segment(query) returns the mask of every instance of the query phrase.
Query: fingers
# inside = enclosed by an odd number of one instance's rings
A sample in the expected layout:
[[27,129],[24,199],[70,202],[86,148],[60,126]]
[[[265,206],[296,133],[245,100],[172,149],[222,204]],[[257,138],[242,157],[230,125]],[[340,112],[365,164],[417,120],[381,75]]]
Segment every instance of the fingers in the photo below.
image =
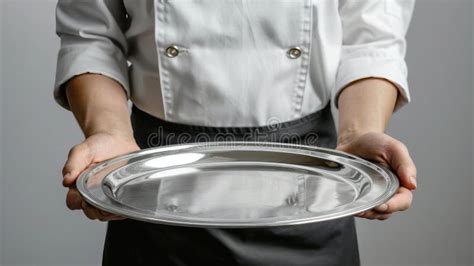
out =
[[371,210],[369,210],[356,215],[358,217],[373,220],[377,219],[378,220],[386,220],[392,216],[392,214],[390,213],[379,213],[375,211]]
[[385,203],[378,206],[371,210],[370,210],[354,215],[358,217],[368,219],[375,220],[373,219],[381,220],[385,220],[391,217],[392,214],[399,211],[404,211],[408,209],[411,205],[413,197],[412,192],[408,189],[404,187],[400,187],[398,191],[390,200]]
[[412,204],[413,196],[412,192],[408,189],[404,187],[400,187],[396,194],[387,202],[376,207],[371,210],[366,211],[359,213],[354,216],[373,220],[375,219],[380,220],[385,220],[391,217],[392,214],[399,211],[404,211],[408,209]]
[[408,189],[404,187],[400,187],[397,193],[388,201],[386,203],[374,208],[374,210],[380,213],[392,213],[400,211],[404,211],[408,209],[411,205],[412,204],[413,196],[412,192]]
[[388,161],[390,165],[395,171],[399,178],[401,185],[405,187],[413,190],[417,188],[416,178],[417,172],[416,167],[412,159],[409,154],[408,150],[404,144],[394,139],[393,139],[387,147],[387,153]]
[[90,219],[93,220],[107,221],[118,220],[122,220],[126,218],[120,216],[103,211],[96,208],[84,201],[83,200],[82,207],[83,211],[86,216]]
[[83,201],[81,206],[83,211],[86,216],[87,217],[92,220],[99,219],[100,215],[98,210],[90,205],[84,201]]
[[83,201],[81,196],[76,188],[70,188],[67,194],[66,199],[66,203],[67,207],[71,210],[77,210],[82,208],[82,203]]
[[93,161],[93,157],[87,144],[84,142],[77,145],[72,148],[69,153],[68,158],[63,169],[63,185],[67,187],[73,186],[76,180],[80,173],[86,169]]
[[120,220],[125,218],[97,209],[83,200],[80,194],[76,188],[70,188],[67,194],[66,203],[67,207],[71,210],[77,210],[82,209],[86,217],[92,220],[108,221],[115,220]]
[[125,219],[125,218],[100,210],[96,208],[84,201],[83,200],[81,207],[84,213],[89,219],[94,220],[106,221],[119,220]]

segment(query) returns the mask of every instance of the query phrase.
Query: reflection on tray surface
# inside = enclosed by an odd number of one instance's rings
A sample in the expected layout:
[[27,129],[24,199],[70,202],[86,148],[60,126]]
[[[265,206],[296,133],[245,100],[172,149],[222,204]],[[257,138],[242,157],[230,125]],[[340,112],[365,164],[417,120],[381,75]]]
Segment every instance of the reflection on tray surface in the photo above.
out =
[[114,194],[115,199],[123,204],[137,209],[171,213],[182,216],[192,215],[194,217],[232,219],[249,219],[292,216],[302,212],[319,212],[335,208],[353,201],[357,196],[357,191],[346,182],[336,179],[321,178],[321,174],[294,169],[273,166],[240,164],[234,165],[204,165],[200,167],[185,167],[159,171],[136,178],[118,187]]

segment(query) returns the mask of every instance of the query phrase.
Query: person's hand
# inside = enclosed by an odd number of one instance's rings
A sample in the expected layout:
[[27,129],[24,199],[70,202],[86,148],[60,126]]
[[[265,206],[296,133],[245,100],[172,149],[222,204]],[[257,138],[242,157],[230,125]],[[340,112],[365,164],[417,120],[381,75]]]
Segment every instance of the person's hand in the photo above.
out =
[[416,189],[416,168],[414,163],[409,154],[408,150],[404,144],[397,140],[383,133],[366,133],[366,134],[350,136],[340,141],[336,149],[356,155],[368,160],[381,163],[390,168],[396,173],[399,178],[401,186],[393,197],[385,203],[378,206],[370,210],[357,214],[356,216],[369,219],[373,219],[384,220],[389,218],[393,213],[406,210],[411,206],[413,197],[412,190]]
[[76,179],[89,166],[117,156],[139,150],[134,138],[104,133],[98,133],[90,136],[83,142],[73,147],[70,151],[66,162],[63,169],[63,185],[69,188],[66,199],[66,204],[69,209],[74,210],[82,209],[84,213],[89,219],[93,220],[97,219],[101,221],[118,220],[123,218],[103,211],[95,208],[83,200],[75,186]]

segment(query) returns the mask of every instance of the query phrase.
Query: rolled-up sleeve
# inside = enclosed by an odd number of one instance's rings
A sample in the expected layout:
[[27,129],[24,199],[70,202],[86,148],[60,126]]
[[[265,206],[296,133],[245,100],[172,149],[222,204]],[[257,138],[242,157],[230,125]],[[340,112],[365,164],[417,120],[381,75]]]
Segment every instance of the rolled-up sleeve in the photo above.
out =
[[127,26],[127,16],[122,0],[59,0],[56,9],[56,31],[61,40],[61,44],[58,56],[54,93],[55,100],[62,106],[69,109],[69,105],[65,96],[64,89],[65,83],[75,76],[86,73],[92,73],[104,75],[117,81],[124,89],[129,97],[129,90],[128,67],[126,56],[127,52],[127,43],[124,31]]
[[346,86],[353,82],[361,79],[373,77],[386,79],[395,85],[400,93],[395,107],[395,111],[410,101],[410,96],[407,79],[407,68],[405,60],[406,48],[406,41],[405,36],[414,10],[415,0],[346,0],[340,2],[339,10],[343,29],[343,43],[340,62],[336,79],[335,95],[336,105],[339,94]]

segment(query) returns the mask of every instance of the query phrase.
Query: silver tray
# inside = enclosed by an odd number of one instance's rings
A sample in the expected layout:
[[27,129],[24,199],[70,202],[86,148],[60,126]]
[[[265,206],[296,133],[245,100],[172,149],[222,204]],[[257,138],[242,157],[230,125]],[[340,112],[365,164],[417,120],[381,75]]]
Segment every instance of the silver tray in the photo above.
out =
[[253,142],[208,142],[147,149],[112,159],[96,165],[84,172],[77,181],[77,188],[87,202],[100,209],[129,218],[155,223],[184,226],[205,227],[261,227],[300,224],[323,221],[349,216],[372,208],[387,201],[396,191],[399,185],[397,177],[386,168],[349,154],[330,149],[290,144]]

